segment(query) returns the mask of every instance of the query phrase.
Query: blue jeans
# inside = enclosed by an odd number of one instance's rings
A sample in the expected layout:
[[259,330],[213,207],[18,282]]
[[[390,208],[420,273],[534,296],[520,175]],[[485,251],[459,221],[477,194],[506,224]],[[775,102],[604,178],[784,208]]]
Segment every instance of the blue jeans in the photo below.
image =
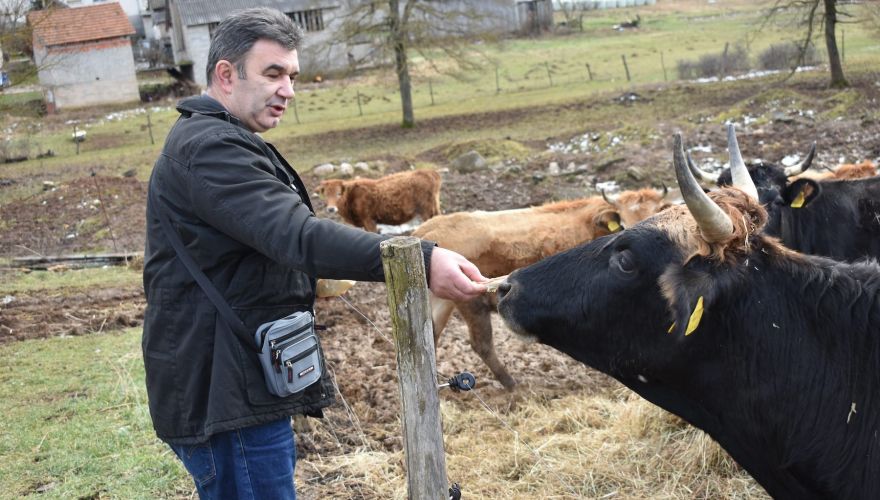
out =
[[266,424],[215,434],[207,442],[196,445],[170,445],[193,478],[201,499],[277,500],[295,500],[294,473],[296,454],[290,416]]

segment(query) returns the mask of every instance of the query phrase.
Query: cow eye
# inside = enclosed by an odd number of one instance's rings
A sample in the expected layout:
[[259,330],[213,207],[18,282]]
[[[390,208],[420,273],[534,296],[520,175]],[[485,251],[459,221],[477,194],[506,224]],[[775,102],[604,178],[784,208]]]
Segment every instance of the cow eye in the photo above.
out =
[[624,274],[633,274],[636,270],[636,262],[632,251],[626,249],[615,254],[611,259],[611,264]]

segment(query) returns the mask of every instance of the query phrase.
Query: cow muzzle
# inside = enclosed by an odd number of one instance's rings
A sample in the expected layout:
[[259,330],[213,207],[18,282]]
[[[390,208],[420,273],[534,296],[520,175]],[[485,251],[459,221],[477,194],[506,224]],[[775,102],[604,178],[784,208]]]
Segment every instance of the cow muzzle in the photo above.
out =
[[537,342],[537,336],[527,330],[518,319],[523,310],[521,305],[515,304],[520,301],[514,292],[514,285],[509,281],[505,281],[497,287],[496,295],[498,302],[497,309],[507,327],[517,335],[523,342]]
[[512,285],[508,281],[504,281],[498,285],[496,292],[499,301],[503,299],[512,289]]

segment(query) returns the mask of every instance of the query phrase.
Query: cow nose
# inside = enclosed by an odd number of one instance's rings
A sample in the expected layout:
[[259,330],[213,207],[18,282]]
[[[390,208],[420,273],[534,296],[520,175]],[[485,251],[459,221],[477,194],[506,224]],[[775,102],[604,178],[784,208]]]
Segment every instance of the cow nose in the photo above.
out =
[[337,207],[333,207],[331,206],[326,208],[327,212],[332,213],[336,213],[337,211]]
[[499,285],[497,291],[497,296],[499,300],[503,299],[510,290],[511,290],[512,286],[509,282],[505,281]]

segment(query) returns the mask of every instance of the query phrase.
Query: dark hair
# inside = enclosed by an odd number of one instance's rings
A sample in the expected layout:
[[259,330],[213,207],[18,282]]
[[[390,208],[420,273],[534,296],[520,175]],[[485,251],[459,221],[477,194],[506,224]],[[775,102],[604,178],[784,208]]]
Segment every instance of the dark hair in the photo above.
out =
[[264,39],[276,42],[289,50],[297,50],[303,37],[303,30],[286,15],[275,9],[259,7],[236,11],[221,22],[214,31],[209,51],[206,71],[208,87],[210,86],[214,69],[218,61],[223,60],[229,61],[235,65],[241,78],[246,76],[244,69],[246,54],[258,40]]

